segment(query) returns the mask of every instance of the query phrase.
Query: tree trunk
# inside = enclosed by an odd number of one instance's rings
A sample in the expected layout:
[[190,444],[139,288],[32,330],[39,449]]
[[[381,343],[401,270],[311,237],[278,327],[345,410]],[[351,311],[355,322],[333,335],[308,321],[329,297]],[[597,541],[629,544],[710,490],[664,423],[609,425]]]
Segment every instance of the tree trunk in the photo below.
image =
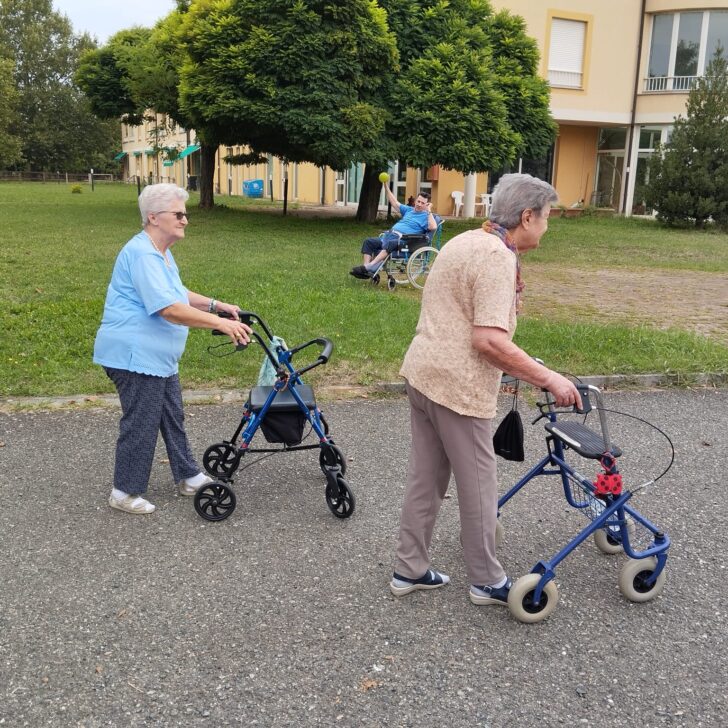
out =
[[288,191],[288,165],[286,164],[284,169],[283,192],[283,216],[287,216]]
[[201,157],[199,185],[200,195],[200,200],[199,207],[203,209],[211,209],[214,205],[214,179],[216,146],[201,143],[200,148],[200,153]]
[[364,169],[363,179],[356,218],[357,221],[371,223],[375,222],[377,217],[378,207],[382,183],[378,180],[379,170],[371,164],[367,163]]

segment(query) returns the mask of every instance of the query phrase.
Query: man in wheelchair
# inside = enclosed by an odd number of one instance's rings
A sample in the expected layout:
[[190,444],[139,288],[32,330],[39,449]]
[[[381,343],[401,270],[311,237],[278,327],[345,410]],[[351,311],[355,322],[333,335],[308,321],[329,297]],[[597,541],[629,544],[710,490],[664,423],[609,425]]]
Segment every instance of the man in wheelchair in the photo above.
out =
[[414,203],[414,207],[400,203],[385,183],[384,189],[388,199],[393,208],[398,210],[401,217],[391,228],[379,237],[371,237],[364,240],[361,251],[363,255],[363,265],[354,267],[350,272],[352,276],[362,279],[371,278],[382,262],[390,254],[398,249],[400,240],[403,235],[424,234],[437,229],[437,222],[432,210],[429,193],[420,191]]

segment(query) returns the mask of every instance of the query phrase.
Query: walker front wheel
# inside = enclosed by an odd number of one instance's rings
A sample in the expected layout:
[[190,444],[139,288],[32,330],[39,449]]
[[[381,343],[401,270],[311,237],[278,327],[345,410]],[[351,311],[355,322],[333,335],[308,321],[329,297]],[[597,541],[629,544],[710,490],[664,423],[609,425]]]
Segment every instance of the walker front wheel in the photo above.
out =
[[555,610],[559,597],[558,588],[553,581],[548,581],[544,587],[539,602],[534,602],[535,589],[542,577],[541,574],[531,573],[520,578],[514,583],[509,592],[508,599],[508,607],[513,617],[522,623],[535,623],[544,620]]
[[652,583],[646,582],[653,574],[657,565],[657,560],[654,556],[643,559],[630,559],[623,565],[619,575],[619,588],[624,597],[633,602],[640,603],[649,601],[657,596],[663,591],[665,580],[665,572],[664,568]]
[[206,520],[211,521],[221,521],[229,517],[235,509],[236,505],[236,497],[234,491],[229,487],[222,483],[211,483],[198,490],[194,499],[194,503],[195,509],[200,516]]
[[355,499],[353,493],[344,479],[339,473],[335,479],[330,477],[327,484],[325,496],[327,505],[335,517],[342,519],[347,518],[351,516],[355,508]]

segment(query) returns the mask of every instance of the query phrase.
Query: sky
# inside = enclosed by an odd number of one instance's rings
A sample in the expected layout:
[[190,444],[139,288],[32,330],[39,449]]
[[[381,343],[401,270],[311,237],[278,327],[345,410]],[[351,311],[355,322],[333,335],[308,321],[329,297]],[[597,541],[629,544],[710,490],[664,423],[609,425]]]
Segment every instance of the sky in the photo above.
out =
[[93,0],[53,0],[53,6],[55,10],[67,16],[70,20],[75,32],[79,34],[85,31],[96,37],[100,44],[105,44],[109,37],[118,31],[136,25],[152,27],[157,20],[165,16],[175,8],[174,0]]

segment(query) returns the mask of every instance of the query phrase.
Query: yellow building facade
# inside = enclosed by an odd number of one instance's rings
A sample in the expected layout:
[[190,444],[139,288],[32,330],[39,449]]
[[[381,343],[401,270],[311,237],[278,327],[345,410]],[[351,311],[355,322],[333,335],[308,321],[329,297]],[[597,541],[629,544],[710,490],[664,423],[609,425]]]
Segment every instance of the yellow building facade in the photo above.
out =
[[[708,0],[493,0],[494,10],[505,9],[524,18],[528,34],[536,40],[541,53],[541,73],[551,87],[551,112],[558,125],[558,137],[550,153],[542,160],[517,160],[510,169],[469,176],[435,167],[427,169],[406,168],[393,161],[388,168],[398,199],[405,201],[422,189],[431,193],[435,210],[446,216],[456,211],[453,194],[463,201],[461,215],[484,214],[483,199],[504,171],[525,171],[554,183],[562,205],[607,207],[628,215],[646,212],[642,193],[649,176],[648,161],[658,142],[667,142],[675,116],[684,115],[689,91],[719,47],[728,50],[728,2]],[[272,156],[267,163],[245,167],[228,164],[224,158],[245,151],[239,147],[221,147],[216,154],[215,193],[221,196],[251,194],[282,200],[286,177],[289,201],[312,205],[357,206],[363,168],[356,164],[343,173],[306,164],[285,165]],[[200,160],[193,132],[174,128],[167,130],[163,139],[152,139],[160,127],[160,119],[143,127],[122,126],[122,170],[126,180],[167,181],[195,189]],[[159,154],[154,148],[167,147]]]

